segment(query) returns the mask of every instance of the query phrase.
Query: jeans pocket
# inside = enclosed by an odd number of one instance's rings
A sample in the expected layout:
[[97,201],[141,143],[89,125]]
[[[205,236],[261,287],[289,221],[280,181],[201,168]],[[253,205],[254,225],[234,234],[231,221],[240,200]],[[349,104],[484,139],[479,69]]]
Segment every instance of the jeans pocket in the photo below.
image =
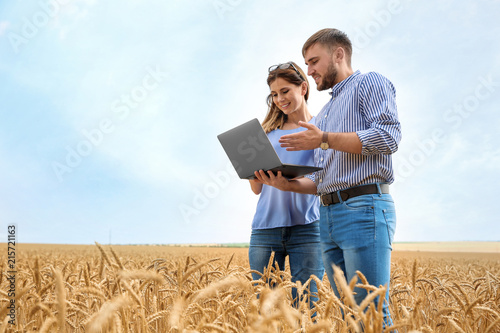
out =
[[384,209],[382,210],[386,224],[388,235],[389,244],[392,245],[393,240],[396,226],[396,217],[395,210],[389,209]]
[[360,196],[352,198],[347,200],[342,203],[347,209],[351,210],[362,211],[373,210],[374,206],[373,205],[373,200],[372,196],[371,196],[363,195],[365,196]]

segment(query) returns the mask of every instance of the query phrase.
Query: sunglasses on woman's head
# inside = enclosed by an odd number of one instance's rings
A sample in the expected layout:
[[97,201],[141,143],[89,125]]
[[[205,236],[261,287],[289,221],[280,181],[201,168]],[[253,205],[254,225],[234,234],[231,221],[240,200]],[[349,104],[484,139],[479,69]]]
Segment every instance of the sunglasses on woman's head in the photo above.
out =
[[292,62],[288,62],[286,63],[270,66],[268,70],[269,74],[270,73],[278,69],[287,69],[291,67],[294,69],[301,79],[305,81],[304,77],[301,74],[293,64]]

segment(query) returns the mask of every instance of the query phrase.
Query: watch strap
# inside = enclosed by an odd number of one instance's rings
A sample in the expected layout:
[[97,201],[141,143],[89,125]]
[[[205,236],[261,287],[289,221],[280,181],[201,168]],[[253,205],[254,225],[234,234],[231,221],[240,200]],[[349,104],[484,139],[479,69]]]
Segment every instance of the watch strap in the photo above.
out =
[[328,143],[328,132],[323,132],[322,142],[324,143]]

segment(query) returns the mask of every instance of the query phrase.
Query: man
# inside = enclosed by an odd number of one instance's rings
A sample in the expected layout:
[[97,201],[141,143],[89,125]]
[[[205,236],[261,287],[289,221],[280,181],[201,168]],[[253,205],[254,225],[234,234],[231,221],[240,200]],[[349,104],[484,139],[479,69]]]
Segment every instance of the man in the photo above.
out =
[[[291,151],[315,149],[315,164],[323,169],[313,176],[289,181],[280,174],[266,173],[262,170],[255,173],[261,182],[286,191],[317,194],[320,198],[320,225],[322,254],[326,273],[334,291],[338,295],[333,275],[333,264],[341,268],[348,281],[359,271],[363,273],[371,285],[384,285],[389,288],[392,243],[396,221],[394,202],[387,188],[394,180],[391,155],[397,150],[401,137],[401,127],[398,119],[395,98],[395,89],[389,80],[375,72],[363,74],[351,68],[352,45],[347,35],[336,29],[323,29],[311,36],[304,45],[302,52],[310,75],[315,80],[318,90],[332,89],[331,99],[317,116],[316,126],[303,122],[299,124],[308,130],[280,137],[281,145]],[[358,305],[367,295],[366,289],[355,288],[355,298]],[[388,309],[388,289],[384,306],[385,325],[393,324]]]

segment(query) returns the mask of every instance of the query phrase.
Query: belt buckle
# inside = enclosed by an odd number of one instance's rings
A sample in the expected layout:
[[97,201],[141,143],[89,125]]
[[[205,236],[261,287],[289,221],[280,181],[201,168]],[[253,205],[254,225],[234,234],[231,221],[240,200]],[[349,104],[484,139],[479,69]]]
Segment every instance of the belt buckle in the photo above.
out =
[[320,197],[320,201],[323,206],[331,206],[329,205],[333,204],[333,200],[329,200],[331,201],[327,204],[324,204],[326,203],[322,200],[328,196],[331,196],[331,193],[326,193],[328,194],[325,194],[321,196]]

